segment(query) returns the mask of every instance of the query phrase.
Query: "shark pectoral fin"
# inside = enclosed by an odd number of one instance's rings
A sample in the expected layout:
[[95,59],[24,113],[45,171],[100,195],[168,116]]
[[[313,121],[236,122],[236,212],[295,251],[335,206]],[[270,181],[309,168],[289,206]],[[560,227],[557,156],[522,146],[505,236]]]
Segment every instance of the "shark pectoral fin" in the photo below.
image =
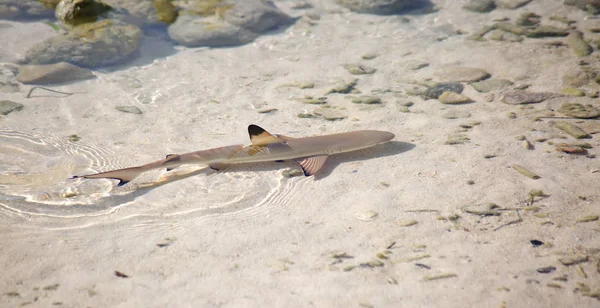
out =
[[276,136],[269,133],[261,127],[252,124],[248,126],[248,132],[253,146],[264,146],[273,143],[280,143],[285,142]]
[[224,169],[229,165],[222,163],[212,163],[214,164],[210,164],[209,166],[212,170],[219,171]]
[[313,175],[321,169],[325,162],[328,156],[326,155],[322,155],[320,156],[315,156],[298,159],[297,161],[300,165],[302,168],[305,176],[309,176]]

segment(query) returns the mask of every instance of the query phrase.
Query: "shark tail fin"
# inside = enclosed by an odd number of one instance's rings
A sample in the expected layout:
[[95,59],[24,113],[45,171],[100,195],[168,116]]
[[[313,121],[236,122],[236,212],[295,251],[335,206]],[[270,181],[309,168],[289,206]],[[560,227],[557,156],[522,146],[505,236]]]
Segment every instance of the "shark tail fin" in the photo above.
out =
[[97,179],[103,178],[119,180],[118,186],[122,186],[126,184],[138,176],[145,171],[142,167],[132,167],[130,168],[121,169],[110,171],[104,172],[88,175],[79,176],[75,176],[71,177],[72,179],[76,178]]

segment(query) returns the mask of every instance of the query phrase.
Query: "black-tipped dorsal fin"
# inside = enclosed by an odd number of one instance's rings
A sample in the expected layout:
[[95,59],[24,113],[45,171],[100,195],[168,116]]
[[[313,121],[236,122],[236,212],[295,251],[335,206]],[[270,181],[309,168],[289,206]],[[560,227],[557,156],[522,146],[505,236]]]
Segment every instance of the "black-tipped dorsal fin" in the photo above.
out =
[[253,146],[264,146],[273,143],[279,143],[283,142],[283,140],[269,133],[261,127],[252,124],[248,126],[248,132]]
[[315,156],[298,159],[297,162],[299,163],[303,170],[305,176],[309,176],[313,175],[321,169],[325,162],[328,156],[326,155],[322,155],[320,156]]

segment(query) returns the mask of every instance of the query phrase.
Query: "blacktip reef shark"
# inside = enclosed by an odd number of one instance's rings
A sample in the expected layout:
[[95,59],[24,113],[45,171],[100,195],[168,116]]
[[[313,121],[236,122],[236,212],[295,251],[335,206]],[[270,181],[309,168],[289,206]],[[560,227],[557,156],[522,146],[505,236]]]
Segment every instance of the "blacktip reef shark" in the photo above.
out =
[[87,175],[71,177],[92,179],[103,178],[119,180],[118,186],[124,185],[143,173],[154,169],[165,168],[169,171],[182,165],[193,164],[207,165],[214,170],[220,170],[231,164],[293,160],[297,161],[301,167],[305,176],[311,176],[321,169],[329,155],[363,149],[389,141],[394,138],[394,134],[389,132],[370,130],[364,130],[342,133],[318,136],[295,138],[269,133],[257,125],[249,125],[248,131],[252,144],[247,146],[241,144],[226,146],[182,154],[170,154],[164,159],[139,166]]

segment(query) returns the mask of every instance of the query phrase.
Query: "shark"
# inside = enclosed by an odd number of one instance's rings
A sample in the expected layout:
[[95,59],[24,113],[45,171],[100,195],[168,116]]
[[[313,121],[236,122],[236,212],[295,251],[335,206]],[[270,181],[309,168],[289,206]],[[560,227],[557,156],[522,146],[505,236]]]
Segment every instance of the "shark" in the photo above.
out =
[[297,138],[270,133],[255,124],[248,125],[248,133],[251,141],[250,145],[237,144],[203,150],[182,154],[169,154],[163,159],[138,166],[86,175],[74,176],[70,179],[80,178],[91,179],[114,179],[119,181],[117,186],[125,185],[141,174],[147,171],[164,168],[169,171],[182,165],[207,165],[214,170],[220,170],[232,164],[295,160],[301,167],[305,176],[312,176],[321,169],[330,155],[363,149],[387,142],[396,136],[391,132],[372,130],[363,130],[318,136],[302,137]]

